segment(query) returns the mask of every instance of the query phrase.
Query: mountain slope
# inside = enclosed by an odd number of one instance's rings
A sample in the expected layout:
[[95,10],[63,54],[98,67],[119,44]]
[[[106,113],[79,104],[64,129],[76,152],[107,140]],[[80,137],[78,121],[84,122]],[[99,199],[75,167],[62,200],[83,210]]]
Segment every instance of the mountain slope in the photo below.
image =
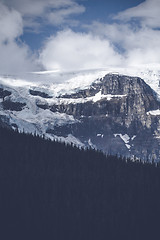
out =
[[70,78],[70,76],[64,74],[62,83],[53,83],[52,74],[46,84],[42,83],[21,81],[17,79],[1,78],[0,93],[0,113],[1,125],[3,125],[18,129],[22,131],[33,133],[37,133],[51,139],[58,139],[63,141],[72,142],[80,146],[90,146],[101,150],[107,153],[122,155],[131,157],[135,156],[145,160],[153,161],[151,160],[160,161],[160,155],[159,147],[160,141],[160,104],[158,100],[158,92],[155,92],[142,78],[128,76],[117,73],[105,74],[105,71],[88,73],[76,75],[69,80],[64,81],[65,76]]
[[159,206],[160,196],[159,190],[160,186],[160,168],[159,163],[156,168],[154,165],[140,162],[132,162],[128,159],[124,159],[111,156],[106,156],[102,153],[91,150],[80,150],[75,147],[65,145],[61,143],[49,141],[31,135],[21,134],[0,127],[0,151],[1,155],[0,160],[0,208],[1,238],[7,240],[12,238],[21,239],[54,239],[59,240],[66,239],[89,240],[87,239],[100,240],[110,239],[114,240],[121,239],[127,240],[152,239],[159,239],[160,204]]

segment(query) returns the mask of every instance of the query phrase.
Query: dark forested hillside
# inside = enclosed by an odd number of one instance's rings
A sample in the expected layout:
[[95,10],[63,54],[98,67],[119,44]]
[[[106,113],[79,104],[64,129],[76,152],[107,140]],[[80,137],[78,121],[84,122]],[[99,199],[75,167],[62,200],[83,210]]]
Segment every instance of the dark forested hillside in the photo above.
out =
[[150,164],[130,161],[111,156],[107,157],[101,153],[91,150],[80,150],[73,146],[67,146],[61,143],[53,142],[29,135],[21,134],[6,129],[0,128],[0,231],[1,239],[32,239],[36,240],[40,239],[69,240],[116,240],[121,239],[126,240],[160,239],[159,225],[160,219],[160,168]]

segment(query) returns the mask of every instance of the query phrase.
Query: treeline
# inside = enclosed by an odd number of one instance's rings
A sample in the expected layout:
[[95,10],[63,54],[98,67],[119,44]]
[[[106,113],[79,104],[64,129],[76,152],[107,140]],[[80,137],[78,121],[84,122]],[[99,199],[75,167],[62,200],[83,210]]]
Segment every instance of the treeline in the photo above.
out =
[[30,135],[21,134],[0,127],[0,231],[1,239],[29,239],[37,240],[41,239],[66,240],[133,240],[160,239],[160,232],[159,228],[160,216],[160,167],[153,164],[138,162],[134,162],[124,158],[119,158],[112,156],[106,156],[102,153],[89,149],[82,149],[62,143],[54,142]]

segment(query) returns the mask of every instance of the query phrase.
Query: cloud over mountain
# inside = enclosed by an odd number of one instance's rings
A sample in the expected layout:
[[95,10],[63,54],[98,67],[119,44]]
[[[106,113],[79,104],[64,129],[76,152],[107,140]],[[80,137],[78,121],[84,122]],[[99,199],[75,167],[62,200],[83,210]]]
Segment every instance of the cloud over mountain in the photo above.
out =
[[159,64],[160,60],[160,50],[159,46],[160,38],[160,30],[156,28],[160,25],[159,17],[160,1],[158,0],[153,0],[151,5],[151,0],[147,0],[134,8],[131,8],[119,13],[112,18],[112,23],[94,21],[90,24],[83,26],[84,30],[83,32],[74,32],[70,30],[64,30],[52,36],[45,42],[44,47],[41,53],[41,59],[44,66],[48,69],[56,68],[63,69],[106,67],[111,65],[118,66],[116,65],[127,66],[143,65],[152,64]]
[[[159,64],[160,60],[160,50],[159,46],[160,38],[160,18],[159,14],[160,4],[160,0],[147,0],[136,6],[125,10],[114,15],[110,22],[93,19],[89,22],[82,18],[78,21],[77,15],[87,12],[87,8],[83,1],[69,0],[33,0],[4,0],[0,0],[0,49],[1,53],[0,60],[0,72],[27,71],[33,71],[39,69],[39,65],[46,69],[72,70],[76,69],[97,68],[111,66],[128,66],[150,64]],[[44,38],[40,39],[42,48],[35,51],[31,51],[30,46],[25,43],[21,38],[29,31],[33,33],[32,40],[34,36],[47,31],[47,27],[52,31],[47,35],[44,34]]]
[[46,42],[40,56],[41,61],[47,70],[54,69],[64,70],[85,69],[104,67],[110,65],[119,65],[121,62],[121,56],[117,53],[115,51],[113,47],[107,39],[102,39],[98,36],[94,36],[93,34],[89,33],[76,33],[69,29],[60,32],[55,36],[50,37]]
[[3,73],[33,70],[35,68],[36,64],[34,63],[33,56],[30,52],[28,46],[23,43],[19,41],[19,37],[23,34],[23,21],[20,13],[16,10],[7,8],[6,6],[1,3],[0,4],[0,56],[0,71]]

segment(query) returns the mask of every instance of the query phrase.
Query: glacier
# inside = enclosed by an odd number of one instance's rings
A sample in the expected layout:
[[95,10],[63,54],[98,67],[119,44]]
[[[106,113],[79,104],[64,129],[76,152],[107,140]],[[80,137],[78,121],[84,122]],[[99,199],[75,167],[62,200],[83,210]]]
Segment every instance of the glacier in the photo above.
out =
[[[75,94],[90,87],[93,83],[97,84],[100,83],[103,78],[106,74],[111,74],[117,76],[123,76],[140,77],[152,88],[158,101],[160,101],[160,89],[159,85],[160,77],[160,69],[156,66],[151,68],[147,66],[145,67],[119,68],[111,67],[106,68],[67,72],[50,71],[26,73],[22,73],[10,75],[4,74],[0,74],[0,88],[11,92],[11,95],[0,99],[0,114],[1,118],[7,119],[8,123],[13,129],[17,129],[22,132],[37,134],[53,140],[57,140],[75,144],[83,148],[86,145],[97,148],[90,138],[86,141],[82,141],[76,136],[72,132],[68,133],[64,136],[59,134],[57,136],[52,129],[80,123],[85,116],[81,115],[81,119],[78,119],[73,115],[56,111],[52,111],[44,106],[58,105],[83,104],[89,102],[93,102],[93,104],[100,101],[114,101],[114,99],[120,99],[128,97],[124,94],[103,94],[100,89],[95,95],[90,96],[72,97]],[[128,136],[127,133],[115,132],[114,137],[119,136],[128,150],[130,151],[131,145],[137,135]],[[4,109],[3,104],[4,100],[23,104],[21,111],[8,109]],[[147,111],[147,115],[160,115],[160,109]],[[100,139],[105,139],[105,136],[103,132],[97,132],[96,136]],[[159,139],[159,133],[155,133],[155,138]],[[108,114],[105,112],[105,118],[108,118]],[[65,95],[72,96],[66,98]],[[31,94],[32,92],[36,94]]]

